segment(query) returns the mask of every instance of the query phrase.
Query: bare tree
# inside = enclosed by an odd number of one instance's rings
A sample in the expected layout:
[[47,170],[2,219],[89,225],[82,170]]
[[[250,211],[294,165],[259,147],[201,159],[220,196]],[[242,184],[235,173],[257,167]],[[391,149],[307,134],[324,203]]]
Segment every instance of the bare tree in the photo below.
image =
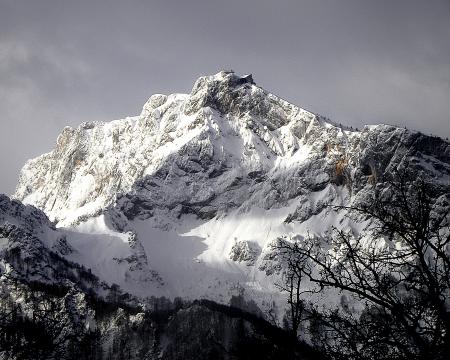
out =
[[334,229],[333,234],[327,238],[310,237],[301,241],[294,240],[286,249],[299,264],[301,275],[305,277],[320,290],[335,289],[355,298],[365,307],[359,314],[343,309],[325,312],[310,306],[308,312],[316,318],[315,326],[319,327],[323,345],[333,358],[384,359],[444,359],[449,355],[450,333],[450,270],[449,247],[450,239],[449,194],[438,191],[422,180],[408,181],[408,174],[397,174],[396,178],[388,182],[388,186],[375,191],[368,205],[363,205],[338,208],[346,211],[359,221],[369,223],[362,235],[356,236],[349,232]]
[[279,238],[278,241],[272,246],[272,250],[278,252],[279,256],[284,268],[282,281],[275,284],[277,288],[288,295],[287,301],[289,309],[287,321],[287,326],[293,337],[297,338],[297,334],[304,315],[305,305],[304,295],[310,291],[304,288],[302,282],[304,279],[304,266],[306,266],[307,257],[299,253],[295,248],[298,244],[289,242]]

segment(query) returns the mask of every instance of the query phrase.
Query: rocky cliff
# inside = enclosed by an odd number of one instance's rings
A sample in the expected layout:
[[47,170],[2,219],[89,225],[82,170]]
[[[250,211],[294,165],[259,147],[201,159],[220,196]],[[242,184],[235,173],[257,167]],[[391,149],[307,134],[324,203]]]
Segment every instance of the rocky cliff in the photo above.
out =
[[[385,181],[401,170],[425,178],[445,193],[450,193],[450,144],[438,137],[427,136],[411,130],[385,125],[366,126],[358,130],[339,125],[288,102],[256,85],[251,75],[239,76],[232,72],[223,71],[215,75],[202,77],[196,81],[190,94],[152,95],[144,106],[140,115],[106,123],[88,122],[76,128],[64,128],[52,151],[26,163],[21,173],[14,199],[0,198],[0,269],[3,281],[14,272],[17,279],[49,284],[71,284],[81,294],[89,293],[102,300],[120,292],[128,304],[147,304],[151,297],[183,298],[187,302],[203,297],[226,305],[236,295],[254,301],[261,314],[273,313],[280,323],[284,313],[285,297],[274,284],[282,277],[283,265],[271,245],[283,238],[324,235],[333,227],[358,233],[364,229],[346,216],[346,210],[329,206],[366,204],[375,188],[383,188]],[[228,329],[217,329],[221,341],[237,324],[230,323]],[[199,309],[194,307],[176,316],[188,318]],[[189,337],[180,329],[174,329],[176,337]],[[215,315],[207,318],[214,322]]]

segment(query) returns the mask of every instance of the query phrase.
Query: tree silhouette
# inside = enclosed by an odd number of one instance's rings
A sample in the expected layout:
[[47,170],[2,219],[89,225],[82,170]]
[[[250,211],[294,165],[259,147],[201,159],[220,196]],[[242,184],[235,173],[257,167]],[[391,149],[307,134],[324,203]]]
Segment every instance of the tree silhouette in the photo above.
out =
[[[375,188],[372,197],[358,206],[338,207],[339,211],[345,209],[352,218],[369,224],[360,236],[334,228],[332,235],[325,237],[309,237],[305,240],[296,238],[282,246],[292,259],[297,259],[295,266],[309,282],[316,285],[316,291],[322,292],[328,289],[334,289],[351,298],[358,299],[364,308],[358,312],[344,306],[326,312],[312,305],[308,307],[311,326],[317,343],[333,358],[374,359],[445,359],[449,356],[450,332],[450,270],[449,247],[450,240],[449,193],[437,189],[431,184],[421,179],[413,179],[409,173],[396,173],[383,187]],[[294,287],[294,294],[300,291]]]

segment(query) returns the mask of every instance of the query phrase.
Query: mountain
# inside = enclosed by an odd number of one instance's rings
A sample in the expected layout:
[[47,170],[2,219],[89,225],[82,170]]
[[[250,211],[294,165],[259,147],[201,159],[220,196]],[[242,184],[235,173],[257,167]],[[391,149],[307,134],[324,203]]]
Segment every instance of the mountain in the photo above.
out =
[[[280,238],[318,236],[329,233],[332,227],[356,233],[364,231],[363,226],[347,217],[347,210],[329,207],[367,204],[375,188],[381,188],[396,172],[404,169],[428,179],[437,187],[450,194],[450,144],[440,138],[388,125],[371,125],[358,130],[339,125],[330,120],[289,103],[256,85],[251,75],[239,76],[229,70],[203,77],[196,81],[190,94],[154,95],[146,102],[140,115],[106,123],[87,122],[74,129],[67,126],[58,138],[54,150],[25,163],[13,199],[0,198],[1,252],[0,272],[16,271],[25,260],[11,261],[11,248],[16,247],[32,261],[22,277],[48,284],[71,281],[81,294],[89,293],[97,299],[105,298],[118,289],[128,304],[147,303],[151,297],[181,298],[185,301],[208,299],[227,305],[233,297],[243,298],[243,304],[254,304],[264,316],[273,310],[280,324],[285,310],[286,296],[275,285],[281,278],[284,269],[272,247]],[[339,301],[339,297],[317,301],[325,303]],[[55,270],[45,264],[62,264]]]
[[152,95],[139,116],[105,123],[84,123],[76,129],[66,127],[59,137],[54,150],[28,162],[23,168],[14,198],[41,209],[64,233],[72,251],[66,258],[83,265],[106,282],[119,284],[124,290],[137,295],[161,295],[191,297],[208,297],[225,303],[237,287],[256,293],[276,292],[266,274],[271,268],[268,245],[279,236],[311,232],[324,233],[331,225],[347,227],[343,215],[327,211],[326,204],[347,204],[363,200],[375,183],[382,183],[385,175],[405,166],[425,173],[437,183],[448,186],[450,148],[448,142],[405,129],[385,125],[367,126],[360,131],[340,127],[319,116],[293,105],[255,85],[251,76],[240,77],[230,71],[197,79],[191,94]]

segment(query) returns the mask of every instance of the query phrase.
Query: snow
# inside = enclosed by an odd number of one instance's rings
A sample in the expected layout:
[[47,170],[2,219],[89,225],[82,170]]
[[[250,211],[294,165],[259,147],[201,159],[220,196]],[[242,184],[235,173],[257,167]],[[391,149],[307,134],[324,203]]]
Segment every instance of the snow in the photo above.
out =
[[4,249],[7,245],[8,243],[8,239],[3,237],[0,237],[0,251]]
[[76,233],[96,234],[100,234],[107,235],[120,238],[123,242],[128,243],[128,234],[119,232],[110,229],[106,223],[104,214],[100,215],[89,219],[81,223],[76,226],[69,229],[78,232]]
[[[249,241],[258,245],[264,251],[272,240],[278,237],[288,235],[321,233],[332,224],[336,225],[340,219],[331,213],[319,213],[304,223],[284,223],[285,218],[299,205],[299,200],[295,199],[286,207],[275,209],[254,208],[245,213],[236,210],[224,217],[206,221],[197,219],[191,215],[185,216],[181,224],[173,223],[170,229],[162,230],[153,220],[136,220],[128,222],[130,231],[124,234],[108,228],[103,215],[91,219],[67,231],[67,241],[74,250],[67,258],[82,264],[102,279],[110,284],[117,284],[126,291],[139,296],[165,296],[171,298],[178,296],[191,299],[204,298],[227,303],[232,295],[239,295],[244,289],[247,296],[263,306],[269,297],[282,308],[285,300],[274,285],[275,280],[258,269],[260,258],[254,266],[232,261],[230,257],[231,246],[239,241]],[[162,278],[163,285],[151,279],[147,281],[135,281],[143,274],[137,275],[139,270],[130,271],[130,263],[122,260],[129,258],[136,252],[129,245],[130,233],[135,234],[144,251],[147,265]],[[314,202],[329,199],[330,188],[318,192],[311,194],[310,200]]]
[[126,272],[127,268],[125,264],[120,264],[116,259],[122,259],[132,254],[127,243],[124,243],[121,237],[97,233],[98,234],[81,233],[74,231],[67,231],[67,241],[74,250],[73,252],[66,256],[70,260],[83,265],[87,268],[90,268],[94,274],[111,285],[124,282]]
[[84,174],[81,172],[77,172],[75,178],[71,184],[68,192],[70,193],[68,202],[74,207],[70,210],[76,209],[84,205],[82,200],[89,197],[94,190],[95,186],[95,179],[93,175],[88,173]]
[[[350,204],[355,198],[354,191],[366,192],[364,178],[356,185],[346,183],[338,185],[333,180],[338,162],[344,162],[353,179],[360,169],[362,160],[373,162],[370,151],[389,152],[391,148],[383,148],[384,143],[403,135],[404,129],[392,131],[384,125],[367,127],[360,132],[341,127],[279,98],[252,84],[228,85],[237,76],[229,71],[198,79],[191,94],[153,95],[144,106],[140,115],[106,123],[86,123],[76,129],[64,128],[53,151],[28,162],[23,168],[15,197],[42,210],[57,223],[57,230],[48,230],[45,243],[51,248],[59,236],[65,235],[73,251],[65,257],[89,268],[105,282],[118,284],[123,290],[142,297],[154,295],[171,297],[204,298],[225,302],[243,290],[260,304],[270,299],[283,306],[284,298],[274,286],[280,275],[267,276],[265,271],[259,268],[269,250],[269,244],[279,237],[323,235],[334,226],[360,233],[366,224],[353,224],[343,211],[332,211],[325,204]],[[249,242],[262,250],[253,265],[230,259],[231,248],[238,242]],[[417,163],[433,175],[447,182],[449,165],[433,156],[422,155],[417,158]],[[203,208],[211,208],[214,215],[201,217]],[[119,205],[136,210],[126,215]],[[320,301],[338,301],[339,295],[334,293],[331,298]],[[112,227],[115,219],[121,226]],[[183,208],[193,211],[187,215]]]

